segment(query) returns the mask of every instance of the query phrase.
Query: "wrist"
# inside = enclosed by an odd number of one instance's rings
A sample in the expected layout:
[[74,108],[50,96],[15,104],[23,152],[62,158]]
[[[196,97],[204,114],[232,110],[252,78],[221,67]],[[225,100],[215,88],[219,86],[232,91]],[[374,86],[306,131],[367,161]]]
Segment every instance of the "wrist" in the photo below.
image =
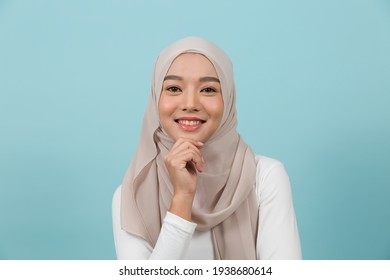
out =
[[173,198],[172,199],[169,211],[170,212],[186,220],[190,221],[192,220],[191,216],[193,200],[194,199],[194,195],[190,194],[174,194]]

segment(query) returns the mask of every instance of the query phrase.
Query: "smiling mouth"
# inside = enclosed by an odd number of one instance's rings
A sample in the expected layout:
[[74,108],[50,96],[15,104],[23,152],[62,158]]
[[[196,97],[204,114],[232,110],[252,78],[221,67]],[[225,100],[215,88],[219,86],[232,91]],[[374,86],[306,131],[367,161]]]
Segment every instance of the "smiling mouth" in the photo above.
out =
[[178,123],[179,127],[185,131],[191,132],[196,130],[202,126],[206,121],[200,120],[192,120],[176,119],[175,122]]
[[205,123],[205,121],[199,120],[181,120],[179,119],[174,121],[178,122],[177,123],[188,126],[195,126],[200,125],[204,123]]

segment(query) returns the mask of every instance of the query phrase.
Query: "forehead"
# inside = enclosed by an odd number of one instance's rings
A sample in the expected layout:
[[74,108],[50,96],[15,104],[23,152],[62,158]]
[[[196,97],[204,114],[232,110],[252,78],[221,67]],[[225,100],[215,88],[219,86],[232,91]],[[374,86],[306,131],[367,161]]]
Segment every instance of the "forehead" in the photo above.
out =
[[184,53],[179,55],[174,59],[167,72],[167,75],[172,74],[186,76],[194,76],[205,75],[218,77],[214,66],[207,57],[201,54],[195,53]]

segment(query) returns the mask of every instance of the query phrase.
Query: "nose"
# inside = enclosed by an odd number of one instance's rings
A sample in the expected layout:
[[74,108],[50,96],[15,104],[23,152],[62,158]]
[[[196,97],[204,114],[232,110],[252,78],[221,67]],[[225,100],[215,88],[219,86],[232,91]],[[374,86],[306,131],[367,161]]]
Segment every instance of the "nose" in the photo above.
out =
[[200,107],[200,103],[199,96],[195,90],[191,89],[189,89],[182,94],[183,98],[182,103],[182,110],[188,112],[199,111]]

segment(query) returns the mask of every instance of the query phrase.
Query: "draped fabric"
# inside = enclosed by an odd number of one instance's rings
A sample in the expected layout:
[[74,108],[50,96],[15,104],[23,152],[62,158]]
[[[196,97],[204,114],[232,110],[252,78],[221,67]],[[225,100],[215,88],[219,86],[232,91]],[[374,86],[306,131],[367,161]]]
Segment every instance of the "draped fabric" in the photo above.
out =
[[173,187],[170,181],[168,172],[164,164],[163,159],[175,142],[166,134],[159,121],[158,104],[164,78],[174,60],[178,55],[189,52],[202,54],[213,64],[221,84],[221,89],[224,102],[224,109],[222,119],[217,130],[204,144],[201,150],[204,161],[204,172],[198,173],[197,189],[192,210],[192,218],[199,231],[211,231],[214,250],[214,259],[256,259],[256,243],[258,216],[258,207],[254,188],[256,168],[254,154],[237,132],[237,118],[235,102],[235,90],[232,64],[229,58],[221,49],[211,42],[197,37],[187,37],[174,43],[161,52],[156,61],[153,74],[150,98],[145,113],[142,125],[139,145],[123,180],[121,198],[121,223],[122,229],[144,239],[153,247],[157,242],[164,217],[169,208],[173,193]]

